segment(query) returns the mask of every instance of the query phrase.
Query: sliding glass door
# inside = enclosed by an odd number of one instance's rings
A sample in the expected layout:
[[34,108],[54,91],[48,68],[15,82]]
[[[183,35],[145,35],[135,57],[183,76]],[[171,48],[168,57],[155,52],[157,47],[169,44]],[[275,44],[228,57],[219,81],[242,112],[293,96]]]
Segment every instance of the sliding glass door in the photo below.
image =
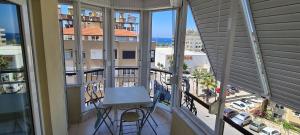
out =
[[26,56],[33,57],[26,50],[30,49],[30,47],[26,46],[29,41],[30,43],[30,37],[28,40],[29,32],[29,25],[24,26],[24,18],[23,14],[25,10],[24,11],[24,7],[18,4],[6,2],[0,2],[0,17],[1,15],[0,24],[0,135],[28,135],[35,134],[33,116],[32,106],[31,102],[34,95],[31,95],[32,91],[31,91],[34,87],[31,85],[34,79],[30,77],[33,71],[33,69],[28,70],[29,65],[32,65],[32,58],[30,63],[26,58]]

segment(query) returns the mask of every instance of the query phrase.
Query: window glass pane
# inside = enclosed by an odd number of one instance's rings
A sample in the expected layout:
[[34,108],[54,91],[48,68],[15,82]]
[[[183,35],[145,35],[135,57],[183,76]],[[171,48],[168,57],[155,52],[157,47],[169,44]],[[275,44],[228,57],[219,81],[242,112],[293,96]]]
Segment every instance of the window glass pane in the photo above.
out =
[[[81,35],[83,52],[81,52],[83,59],[84,81],[85,87],[87,88],[84,95],[85,101],[85,105],[87,110],[93,107],[90,103],[94,100],[99,100],[103,98],[104,88],[104,56],[103,51],[104,47],[103,42],[103,22],[104,12],[102,8],[95,7],[81,4]],[[93,90],[95,94],[92,98],[89,94]],[[89,85],[93,87],[93,89],[88,89]]]
[[[215,102],[218,97],[218,93],[216,93],[215,89],[217,86],[217,81],[214,75],[211,70],[210,65],[208,58],[206,54],[203,50],[203,46],[202,41],[194,20],[190,7],[188,7],[187,22],[186,28],[185,43],[184,59],[183,70],[183,79],[184,83],[183,88],[186,91],[182,93],[183,95],[183,107],[188,108],[190,111],[198,113],[194,113],[198,118],[206,124],[207,124],[213,131],[215,127],[216,115],[209,113],[208,108],[209,104]],[[234,115],[235,112],[230,111],[232,110],[228,110],[227,115]],[[239,106],[239,104],[235,104],[235,106]],[[193,107],[195,109],[189,109]],[[189,104],[193,103],[193,105]]]
[[[113,44],[115,49],[115,62],[115,86],[118,87],[122,87],[133,86],[137,84],[138,80],[138,68],[139,62],[138,58],[139,54],[139,40],[140,14],[139,12],[129,11],[115,11],[115,16],[114,14],[115,19],[114,34],[115,39]],[[129,70],[133,72],[132,74],[126,74]]]
[[125,59],[135,59],[135,56],[136,52],[134,51],[123,51],[122,57],[123,56],[122,58]]
[[28,80],[26,68],[26,61],[24,52],[25,46],[23,40],[23,34],[21,30],[21,24],[20,7],[16,5],[9,3],[0,2],[0,16],[6,18],[0,20],[0,134],[10,135],[15,134],[29,135],[34,133],[31,111],[30,95],[30,91],[28,85]]
[[58,7],[58,15],[60,26],[60,27],[62,34],[61,36],[63,37],[62,47],[64,50],[64,58],[66,77],[66,83],[69,84],[73,84],[77,83],[76,68],[76,58],[77,52],[75,44],[74,28],[73,13],[73,6],[71,5],[63,4],[59,4]]
[[165,10],[163,11],[154,11],[152,14],[152,41],[150,53],[151,58],[151,62],[150,87],[151,91],[150,94],[154,95],[154,93],[159,92],[161,93],[159,102],[162,105],[170,106],[172,97],[172,88],[170,80],[173,71],[173,67],[174,41],[176,18],[176,10]]

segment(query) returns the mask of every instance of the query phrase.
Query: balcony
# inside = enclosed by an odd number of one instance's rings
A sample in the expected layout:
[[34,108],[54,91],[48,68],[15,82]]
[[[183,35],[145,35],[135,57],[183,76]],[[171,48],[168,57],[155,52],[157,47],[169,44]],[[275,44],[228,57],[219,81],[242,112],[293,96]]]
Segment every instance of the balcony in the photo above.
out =
[[[153,115],[153,116],[156,121],[158,125],[156,128],[157,134],[161,135],[165,135],[170,134],[171,122],[171,113],[163,110],[159,110],[157,109]],[[82,122],[78,124],[74,124],[70,125],[69,132],[69,134],[74,135],[88,135],[93,134],[94,130],[94,123],[96,120],[96,118],[94,114],[91,115],[91,116]],[[141,134],[146,135],[154,135],[153,131],[152,130],[148,124],[146,124],[143,129],[141,133]],[[109,131],[108,130],[105,126],[101,126],[97,134],[106,135],[110,135]],[[137,129],[130,127],[125,130],[131,130],[135,131]],[[119,117],[121,112],[118,113]]]
[[[300,53],[299,45],[300,25],[299,2],[294,0],[237,0],[106,0],[60,0],[56,1],[34,0],[7,0],[0,2],[0,16],[8,16],[0,21],[1,31],[6,36],[0,50],[0,134],[35,134],[39,135],[92,134],[95,129],[94,124],[99,116],[98,108],[106,98],[113,89],[135,89],[138,85],[143,91],[143,96],[131,96],[147,100],[150,104],[158,92],[159,97],[153,115],[158,124],[155,130],[159,134],[185,135],[260,134],[269,132],[294,135],[300,133],[300,121],[299,117],[300,105],[299,99],[300,79],[299,63]],[[106,103],[116,114],[108,113],[118,123],[124,108],[115,107]],[[166,32],[169,37],[166,43],[154,43],[152,38],[159,36],[164,37],[161,33],[155,34],[155,30]],[[188,28],[194,28],[197,33],[196,38],[202,42],[188,41]],[[154,134],[150,125],[146,123],[143,127],[141,134]],[[97,134],[110,134],[103,124]],[[133,94],[127,94],[122,91],[122,96],[134,95],[142,91],[137,91]],[[157,13],[162,12],[168,16],[157,17]],[[122,127],[117,124],[109,125],[117,128]],[[146,103],[135,100],[137,104]],[[192,43],[203,44],[201,47]],[[134,108],[127,105],[125,108]],[[191,44],[185,47],[185,43]]]

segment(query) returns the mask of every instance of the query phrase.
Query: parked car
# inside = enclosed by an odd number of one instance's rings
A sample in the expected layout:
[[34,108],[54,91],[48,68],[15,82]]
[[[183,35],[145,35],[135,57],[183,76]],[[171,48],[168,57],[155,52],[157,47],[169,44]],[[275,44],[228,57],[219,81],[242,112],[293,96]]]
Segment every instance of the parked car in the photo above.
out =
[[236,87],[230,86],[232,85],[227,85],[227,89],[225,89],[229,92],[227,93],[234,95],[235,93],[239,93],[239,89]]
[[263,101],[263,99],[261,98],[255,98],[250,100],[253,102],[256,103],[262,103]]
[[252,120],[251,116],[247,113],[245,112],[243,112],[239,114],[232,118],[231,120],[238,125],[243,126],[244,126],[250,123]]
[[233,87],[231,85],[227,85],[226,90],[228,94],[228,97],[230,95],[234,95],[236,92],[230,88]]
[[234,93],[239,93],[240,92],[238,88],[236,87],[231,87],[231,90],[234,91],[236,92]]
[[260,121],[253,121],[252,123],[251,121],[249,128],[254,131],[259,132],[264,128],[267,126],[262,122]]
[[224,111],[224,116],[229,118],[233,118],[234,116],[238,115],[238,112],[234,110],[229,108],[225,108]]
[[281,132],[280,134],[279,130],[273,128],[267,127],[266,127],[262,129],[260,133],[260,135],[281,135]]
[[237,102],[232,102],[230,106],[230,107],[241,111],[245,111],[249,109],[249,107],[244,103],[240,101],[235,101]]
[[255,104],[248,100],[244,98],[242,100],[241,98],[241,102],[245,103],[249,108],[254,108],[255,106]]

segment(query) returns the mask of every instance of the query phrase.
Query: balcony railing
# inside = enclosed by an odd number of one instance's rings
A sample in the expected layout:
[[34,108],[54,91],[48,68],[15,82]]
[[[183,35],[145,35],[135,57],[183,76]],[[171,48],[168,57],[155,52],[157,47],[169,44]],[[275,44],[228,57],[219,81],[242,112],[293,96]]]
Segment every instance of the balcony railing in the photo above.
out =
[[138,82],[138,68],[136,67],[116,67],[115,70],[115,87],[125,87],[136,86]]
[[[197,117],[197,114],[202,111],[198,111],[196,105],[196,104],[200,105],[207,109],[208,110],[210,105],[201,100],[196,96],[188,91],[184,91],[182,94],[182,102],[181,106],[184,107],[185,107],[190,111]],[[223,119],[226,122],[234,128],[236,129],[243,134],[252,135],[252,133],[235,123],[229,118],[224,116]]]
[[0,70],[0,94],[12,94],[16,93],[25,92],[26,86],[26,79],[24,75],[24,69],[7,69],[3,70]]
[[[161,91],[162,95],[161,94],[160,102],[166,104],[166,105],[170,105],[171,97],[171,87],[170,78],[172,77],[172,73],[168,71],[159,69],[155,69],[153,67],[150,72],[150,95],[153,96],[154,94],[154,90],[160,89],[159,90]],[[84,95],[85,97],[85,105],[89,105],[91,101],[96,100],[103,98],[104,92],[104,69],[102,68],[98,68],[100,69],[95,69],[84,71],[84,87],[85,89],[89,89],[88,92],[92,90],[94,91],[94,93],[98,96],[96,96],[91,99],[86,90]],[[115,67],[115,87],[128,87],[137,85],[138,81],[138,76],[139,72],[137,67]],[[77,75],[75,72],[67,72],[66,74],[67,82],[69,78],[70,79],[72,80],[76,79]]]
[[160,97],[159,102],[168,105],[172,104],[171,103],[171,84],[170,80],[172,76],[172,73],[168,71],[159,69],[151,68],[150,75],[151,80],[150,83],[150,88],[151,90],[150,95],[153,96],[155,92],[156,91],[160,91]]

